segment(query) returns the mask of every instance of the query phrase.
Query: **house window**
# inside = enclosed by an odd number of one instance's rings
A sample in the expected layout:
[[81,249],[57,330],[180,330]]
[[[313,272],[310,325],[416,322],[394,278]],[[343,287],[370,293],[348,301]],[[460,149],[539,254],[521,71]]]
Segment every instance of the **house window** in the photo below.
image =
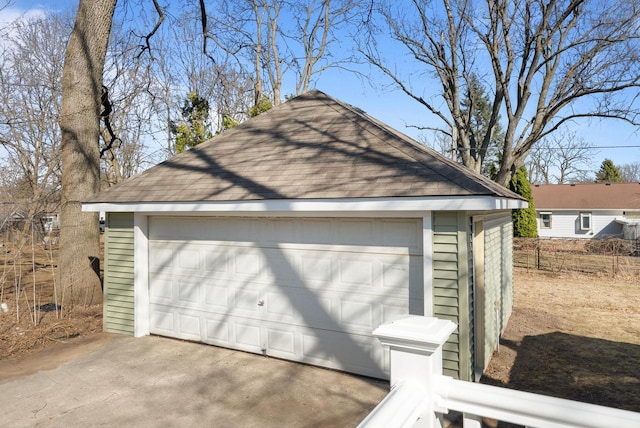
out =
[[541,212],[540,215],[541,224],[541,228],[546,229],[551,229],[552,225],[552,213],[548,212]]
[[591,213],[580,213],[579,217],[580,219],[580,230],[583,231],[589,231],[592,229],[591,222]]

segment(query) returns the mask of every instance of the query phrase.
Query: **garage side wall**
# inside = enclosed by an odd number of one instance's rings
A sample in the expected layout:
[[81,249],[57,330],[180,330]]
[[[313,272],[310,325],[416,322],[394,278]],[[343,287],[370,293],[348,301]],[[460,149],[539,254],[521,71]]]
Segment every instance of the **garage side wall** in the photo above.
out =
[[507,212],[486,216],[484,225],[485,235],[485,303],[484,308],[485,332],[484,361],[488,363],[491,358],[493,350],[497,348],[500,335],[504,329],[512,311],[514,294],[513,287],[513,228],[511,212]]
[[134,334],[134,220],[133,213],[108,213],[106,220],[104,256],[105,264],[103,293],[104,297],[103,310],[103,331],[132,335]]
[[470,242],[467,224],[469,219],[464,212],[436,212],[433,216],[433,313],[436,318],[451,320],[459,326],[443,347],[443,371],[445,375],[464,380],[472,380],[472,361],[471,350],[473,349],[470,325],[472,321],[470,296],[471,282],[468,242]]

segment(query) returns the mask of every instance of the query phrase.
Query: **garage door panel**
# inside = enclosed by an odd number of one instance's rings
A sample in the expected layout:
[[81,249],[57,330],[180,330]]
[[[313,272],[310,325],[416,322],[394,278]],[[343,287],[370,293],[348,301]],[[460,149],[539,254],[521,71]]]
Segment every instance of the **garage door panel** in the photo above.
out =
[[405,290],[412,276],[417,277],[417,266],[413,267],[403,259],[395,259],[397,260],[383,261],[381,262],[382,274],[381,279],[383,288],[388,289],[392,289]]
[[197,248],[193,248],[191,245],[186,248],[181,248],[179,247],[175,250],[177,254],[177,264],[176,269],[178,273],[188,273],[201,271],[202,267],[200,261],[201,251]]
[[170,308],[166,309],[162,307],[151,305],[150,310],[150,317],[151,333],[172,336],[173,338],[177,331],[174,313],[174,310]]
[[150,299],[152,303],[161,303],[170,304],[174,301],[173,285],[173,281],[169,279],[170,280],[166,280],[159,278],[153,278],[153,287],[150,288]]
[[230,346],[230,329],[229,322],[224,319],[207,319],[205,322],[206,327],[204,341],[222,346]]
[[269,351],[269,355],[281,358],[295,359],[297,346],[296,345],[296,331],[288,328],[284,329],[279,326],[274,327],[268,327],[266,338],[267,340],[266,347]]
[[150,270],[159,272],[163,270],[171,271],[173,267],[174,258],[172,246],[149,245],[149,266]]
[[[382,323],[409,313],[423,313],[421,244],[422,234],[420,221],[415,219],[390,220],[370,219],[235,219],[205,218],[191,219],[151,218],[150,224],[149,260],[151,333],[207,342],[215,345],[325,366],[378,377],[388,377],[388,359],[382,347],[370,333]],[[157,230],[174,226],[177,230]]]
[[236,322],[233,324],[233,328],[235,339],[235,343],[245,349],[250,349],[256,352],[261,351],[262,345],[260,330],[260,326],[254,323],[242,322]]
[[200,340],[202,336],[200,329],[200,317],[196,315],[179,314],[178,319],[178,328],[181,338],[185,339],[196,340]]
[[371,261],[360,260],[353,257],[343,257],[338,261],[339,271],[339,277],[340,285],[345,285],[349,286],[352,285],[359,287],[374,288],[373,277],[373,265]]
[[236,274],[245,275],[254,278],[260,272],[261,264],[261,255],[255,250],[251,249],[244,252],[239,251],[233,254],[234,268],[234,273]]
[[383,356],[385,353],[383,347],[377,341],[373,341],[368,337],[364,336],[360,337],[338,332],[313,330],[302,333],[302,354],[299,358],[303,362],[377,377],[388,378],[389,368]]
[[341,299],[339,306],[339,323],[358,330],[364,329],[367,332],[371,332],[378,325],[374,325],[374,304],[367,302],[353,300]]
[[408,305],[406,301],[401,302],[399,301],[388,301],[381,305],[381,322],[375,326],[377,328],[380,324],[398,319],[398,318],[409,313],[414,314],[419,314],[418,308],[422,313],[424,304],[422,300],[411,300]]
[[201,302],[200,291],[200,284],[196,282],[182,280],[178,280],[176,284],[178,288],[178,300],[183,303],[192,303],[197,305]]
[[323,257],[316,253],[301,253],[300,255],[302,267],[301,277],[308,285],[327,286],[331,284],[332,278],[332,259],[329,257]]
[[261,251],[264,258],[262,268],[261,277],[266,283],[271,284],[275,283],[282,284],[286,284],[290,286],[297,286],[300,282],[300,270],[301,259],[295,251],[288,251],[277,248],[263,248]]
[[227,310],[230,305],[230,289],[222,285],[205,284],[205,302],[204,300],[206,306],[213,306],[219,308],[223,310]]
[[259,309],[260,293],[256,290],[239,289],[235,289],[233,295],[233,309],[237,310],[242,313],[246,315],[257,315]]
[[266,316],[271,320],[281,320],[289,322],[293,322],[297,318],[291,296],[287,296],[282,292],[267,292],[265,294],[265,298],[264,305],[265,303]]
[[208,248],[204,248],[205,264],[205,271],[207,272],[230,273],[230,255],[228,249],[223,247],[214,249]]

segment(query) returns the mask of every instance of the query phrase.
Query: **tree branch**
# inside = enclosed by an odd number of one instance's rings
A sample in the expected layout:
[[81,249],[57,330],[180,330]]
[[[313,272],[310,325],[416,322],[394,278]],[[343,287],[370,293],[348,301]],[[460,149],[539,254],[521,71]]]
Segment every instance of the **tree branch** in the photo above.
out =
[[154,59],[150,43],[151,38],[154,36],[164,21],[165,17],[164,11],[160,5],[159,6],[158,0],[153,0],[154,7],[157,14],[158,14],[158,18],[152,30],[147,35],[143,36],[145,44],[141,46],[141,50],[138,55],[138,59],[146,51],[148,51],[150,55],[151,59]]

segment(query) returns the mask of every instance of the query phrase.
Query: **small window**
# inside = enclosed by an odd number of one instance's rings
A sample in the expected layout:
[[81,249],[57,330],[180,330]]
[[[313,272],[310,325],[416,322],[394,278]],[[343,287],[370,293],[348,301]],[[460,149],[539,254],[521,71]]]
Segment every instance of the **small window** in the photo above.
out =
[[591,222],[591,213],[580,213],[579,217],[580,219],[580,230],[583,231],[589,231],[592,229]]
[[544,213],[540,213],[541,227],[541,228],[546,229],[551,229],[552,227],[552,213],[548,212],[542,212]]

